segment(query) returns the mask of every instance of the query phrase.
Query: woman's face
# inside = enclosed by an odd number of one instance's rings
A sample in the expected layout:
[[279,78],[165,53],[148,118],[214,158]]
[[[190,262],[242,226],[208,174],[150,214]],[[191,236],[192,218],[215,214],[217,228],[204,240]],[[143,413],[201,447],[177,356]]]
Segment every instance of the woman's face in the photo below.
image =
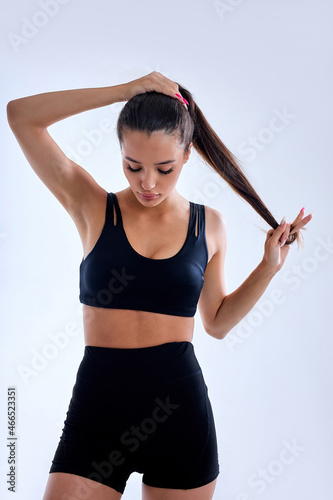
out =
[[186,156],[183,148],[179,146],[177,137],[168,135],[162,131],[156,132],[149,136],[145,132],[126,130],[123,135],[122,151],[124,173],[134,194],[139,202],[146,207],[151,207],[160,204],[174,189],[183,166],[188,159],[190,154],[192,143]]

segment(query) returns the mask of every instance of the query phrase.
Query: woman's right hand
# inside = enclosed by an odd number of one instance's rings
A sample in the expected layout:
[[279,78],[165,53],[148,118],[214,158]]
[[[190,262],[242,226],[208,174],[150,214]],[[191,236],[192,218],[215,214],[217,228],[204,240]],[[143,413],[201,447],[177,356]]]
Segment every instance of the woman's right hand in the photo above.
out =
[[129,100],[136,95],[142,93],[154,91],[168,95],[174,98],[180,100],[184,104],[182,97],[178,97],[174,94],[180,94],[178,84],[171,80],[166,77],[159,72],[153,71],[153,72],[140,78],[124,84],[124,88],[125,90],[124,94],[125,100]]

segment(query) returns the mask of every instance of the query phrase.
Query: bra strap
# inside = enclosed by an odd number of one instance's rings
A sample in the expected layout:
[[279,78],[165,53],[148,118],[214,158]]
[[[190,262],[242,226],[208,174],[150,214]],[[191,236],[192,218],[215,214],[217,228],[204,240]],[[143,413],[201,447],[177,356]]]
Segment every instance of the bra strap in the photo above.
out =
[[203,237],[205,234],[205,209],[204,205],[200,204],[195,204],[194,207],[194,211],[195,215],[194,220],[195,220],[194,235],[198,239]]
[[114,227],[117,226],[121,226],[121,214],[116,195],[112,192],[108,193],[108,203],[109,211],[108,216],[112,226]]

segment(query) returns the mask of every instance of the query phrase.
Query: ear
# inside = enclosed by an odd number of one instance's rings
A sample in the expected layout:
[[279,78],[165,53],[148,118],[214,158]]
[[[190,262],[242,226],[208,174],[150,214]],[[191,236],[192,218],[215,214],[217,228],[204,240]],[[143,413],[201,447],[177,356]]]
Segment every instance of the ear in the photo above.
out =
[[191,149],[193,145],[193,142],[191,142],[189,146],[189,148],[187,154],[185,156],[184,162],[185,164],[188,160],[191,153]]

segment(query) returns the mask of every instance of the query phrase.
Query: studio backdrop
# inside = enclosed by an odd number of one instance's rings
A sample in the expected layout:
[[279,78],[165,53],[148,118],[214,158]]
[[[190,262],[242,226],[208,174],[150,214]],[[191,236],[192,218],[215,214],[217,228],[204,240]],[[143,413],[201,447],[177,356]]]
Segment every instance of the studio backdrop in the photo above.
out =
[[[306,214],[314,214],[304,233],[304,249],[293,244],[285,263],[254,308],[220,341],[206,334],[198,312],[195,318],[194,348],[203,371],[213,409],[219,448],[220,472],[214,497],[218,500],[248,500],[294,498],[305,500],[333,498],[332,471],[332,298],[333,241],[331,214],[332,176],[332,4],[327,0],[225,0],[143,1],[70,0],[17,0],[7,3],[0,20],[2,33],[1,124],[1,212],[0,235],[1,273],[1,441],[0,496],[4,499],[31,500],[42,498],[51,462],[61,433],[77,370],[84,351],[82,307],[79,301],[79,266],[84,252],[73,220],[32,170],[7,122],[6,105],[11,100],[43,92],[114,85],[131,81],[156,70],[189,89],[211,126],[238,159],[243,171],[276,219],[293,220],[304,205]],[[222,213],[227,223],[227,253],[225,265],[227,292],[234,292],[262,260],[267,224],[193,150],[179,180],[178,191],[188,200],[213,207]],[[115,128],[123,102],[70,117],[49,127],[49,132],[66,155],[85,168],[106,191],[118,192],[128,186],[123,174],[121,156]],[[128,481],[123,500],[139,499],[141,476],[135,472]]]

